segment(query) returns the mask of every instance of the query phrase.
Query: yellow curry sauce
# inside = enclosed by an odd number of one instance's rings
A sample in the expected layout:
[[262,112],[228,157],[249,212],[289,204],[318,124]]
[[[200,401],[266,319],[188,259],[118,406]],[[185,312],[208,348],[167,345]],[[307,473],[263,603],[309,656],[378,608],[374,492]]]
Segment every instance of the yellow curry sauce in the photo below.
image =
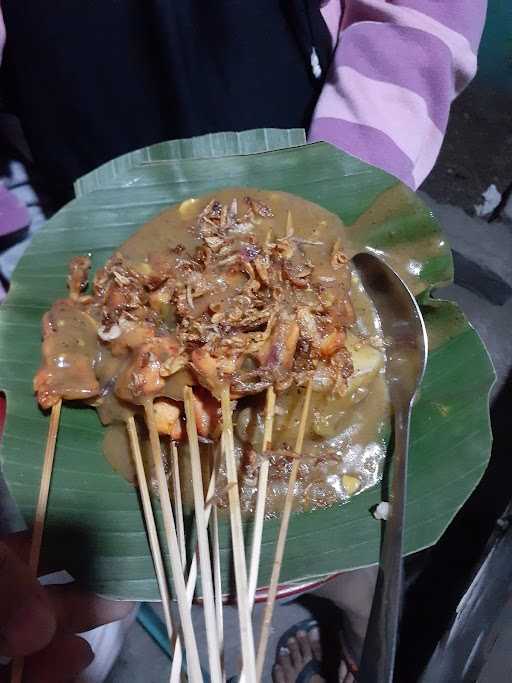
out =
[[[383,432],[389,421],[389,404],[384,377],[384,346],[376,313],[349,261],[352,252],[340,218],[296,196],[278,192],[231,188],[172,207],[144,225],[95,276],[91,293],[86,293],[88,261],[80,256],[70,265],[70,298],[54,304],[43,320],[43,364],[35,380],[36,393],[43,408],[60,399],[85,401],[96,408],[106,431],[103,450],[113,466],[131,481],[135,480],[124,425],[127,415],[141,415],[141,405],[153,400],[165,452],[172,438],[179,442],[182,482],[190,481],[182,408],[183,386],[193,386],[196,420],[206,462],[219,445],[220,421],[218,400],[223,386],[228,382],[232,396],[242,506],[250,512],[255,501],[258,462],[262,456],[271,460],[266,514],[278,514],[284,501],[296,434],[306,384],[312,381],[312,402],[295,495],[295,509],[327,507],[377,483],[384,454]],[[271,454],[261,454],[265,389],[274,386],[277,396]],[[218,505],[226,505],[224,468],[219,464]],[[145,429],[141,418],[138,428],[145,448]],[[185,502],[191,502],[190,492],[184,491]]]

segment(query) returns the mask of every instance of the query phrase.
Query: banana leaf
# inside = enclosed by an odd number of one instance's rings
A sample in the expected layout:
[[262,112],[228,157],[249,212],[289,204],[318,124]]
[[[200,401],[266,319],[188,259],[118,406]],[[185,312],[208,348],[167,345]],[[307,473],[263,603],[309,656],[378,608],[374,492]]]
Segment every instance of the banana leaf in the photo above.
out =
[[[51,218],[35,237],[15,271],[7,299],[0,309],[0,387],[7,396],[7,419],[0,457],[7,484],[29,525],[32,520],[37,496],[49,418],[37,408],[31,381],[40,361],[40,319],[55,299],[66,296],[67,263],[73,255],[91,252],[95,269],[144,222],[173,203],[226,186],[248,186],[292,192],[339,215],[347,226],[354,247],[374,249],[399,267],[419,298],[427,325],[431,347],[427,371],[413,414],[405,537],[407,554],[435,543],[482,476],[489,458],[491,441],[488,395],[494,379],[492,364],[479,337],[455,304],[432,298],[431,290],[453,279],[451,252],[433,215],[416,196],[394,178],[322,142],[306,146],[303,131],[258,130],[241,133],[227,133],[155,145],[110,162],[76,182],[76,198]],[[60,560],[80,581],[99,593],[123,599],[158,600],[158,590],[135,489],[114,472],[101,453],[103,431],[93,410],[68,405],[63,408],[45,533],[44,554]],[[384,495],[378,486],[337,507],[292,515],[281,579],[290,584],[377,562],[381,527],[368,512]],[[279,520],[268,520],[264,529],[259,585],[267,585]],[[228,592],[232,578],[228,521],[222,520],[220,536],[223,584]]]

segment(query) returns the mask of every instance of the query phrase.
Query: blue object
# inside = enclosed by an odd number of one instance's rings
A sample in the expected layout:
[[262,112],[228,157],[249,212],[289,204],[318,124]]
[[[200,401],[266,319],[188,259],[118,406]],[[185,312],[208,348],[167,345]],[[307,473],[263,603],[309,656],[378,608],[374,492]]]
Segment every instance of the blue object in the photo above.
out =
[[510,27],[512,26],[512,8],[510,0],[489,0],[486,24],[479,52],[479,65],[477,79],[481,84],[491,85],[501,91],[512,93],[512,35]]
[[[164,623],[154,610],[149,603],[141,603],[137,615],[138,622],[167,656],[171,662],[173,657],[170,642],[167,633],[167,629]],[[205,683],[210,683],[210,675],[202,670],[203,679]],[[186,664],[183,658],[182,671],[186,674]]]
[[144,629],[168,657],[172,662],[172,657],[171,646],[167,634],[167,630],[164,623],[148,603],[141,603],[137,616],[137,620]]

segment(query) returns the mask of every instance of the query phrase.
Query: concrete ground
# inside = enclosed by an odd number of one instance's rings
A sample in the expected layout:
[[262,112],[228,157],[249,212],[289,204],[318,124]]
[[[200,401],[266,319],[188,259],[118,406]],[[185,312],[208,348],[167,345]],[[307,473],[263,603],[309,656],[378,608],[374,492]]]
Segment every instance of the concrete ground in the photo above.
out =
[[[168,680],[170,668],[170,659],[155,643],[139,623],[135,623],[129,632],[123,649],[106,683],[125,683],[133,681],[144,681],[144,683],[161,683]],[[269,644],[269,653],[272,653],[267,662],[263,676],[264,681],[271,681],[271,668],[277,643],[282,633],[295,624],[312,617],[312,613],[298,602],[294,601],[283,605],[278,605],[275,612],[274,626]],[[236,675],[239,669],[240,659],[238,616],[235,607],[224,607],[224,618],[226,645],[225,656],[227,677]],[[197,638],[202,669],[208,671],[206,644],[206,634],[201,606],[193,607],[193,621]],[[255,607],[254,622],[255,627],[260,622],[263,606],[259,605]],[[156,611],[161,617],[161,611],[157,606]]]

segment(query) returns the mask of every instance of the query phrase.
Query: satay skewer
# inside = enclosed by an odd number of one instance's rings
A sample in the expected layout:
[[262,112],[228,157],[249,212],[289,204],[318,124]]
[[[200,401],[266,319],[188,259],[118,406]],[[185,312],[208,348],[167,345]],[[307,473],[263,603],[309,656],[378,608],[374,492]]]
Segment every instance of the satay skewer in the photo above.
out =
[[230,389],[228,385],[222,389],[221,404],[223,427],[223,441],[227,475],[227,483],[230,517],[233,557],[239,621],[243,668],[245,680],[249,683],[256,683],[256,675],[254,641],[251,608],[249,601],[247,572],[238,484],[237,468],[235,456]]
[[[196,586],[198,571],[198,550],[196,546],[191,562],[186,586],[187,600],[187,604],[191,607]],[[208,524],[213,506],[216,486],[216,460],[211,474],[205,501],[205,518],[206,524]],[[181,679],[181,666],[182,660],[181,655],[181,651],[178,647],[180,643],[180,636],[178,635],[171,670],[171,683],[178,683]]]
[[[276,545],[273,567],[264,612],[257,655],[257,680],[261,681],[262,674],[268,642],[274,606],[277,594],[279,578],[285,547],[293,501],[294,491],[301,458],[296,457],[293,461],[289,477],[287,493],[282,513],[281,522]],[[309,412],[312,389],[312,382],[310,381],[307,386],[295,447],[295,454],[301,454]]]
[[[175,440],[171,440],[170,446],[171,454],[171,468],[173,492],[174,509],[176,521],[178,540],[180,550],[182,566],[185,574],[187,565],[185,531],[181,487],[178,450]],[[181,670],[183,657],[179,633],[177,633],[174,643],[173,656],[173,666],[171,666],[170,683],[177,683],[182,680]]]
[[[56,443],[60,422],[62,400],[60,400],[52,407],[42,470],[38,497],[33,525],[29,558],[29,567],[32,573],[37,576],[48,503],[49,493],[53,471]],[[12,664],[11,675],[11,683],[21,683],[24,669],[24,658],[15,658]]]
[[208,655],[211,679],[215,683],[221,683],[222,679],[219,642],[215,606],[209,544],[205,511],[203,482],[201,468],[201,460],[192,391],[189,386],[184,388],[184,403],[191,464],[197,539],[199,550],[199,560],[201,572],[201,579],[204,601],[204,608],[207,636]]
[[[224,682],[226,677],[224,665],[224,639],[223,616],[223,605],[222,582],[219,540],[218,509],[215,499],[211,502],[211,514],[210,539],[212,550],[213,573],[215,602],[215,608],[218,634],[222,676]],[[211,471],[211,478],[215,483],[216,479],[216,459],[212,448],[210,461]]]
[[177,532],[183,568],[184,572],[186,568],[186,546],[184,522],[181,488],[178,452],[175,440],[171,440],[171,467],[173,491],[173,495]]
[[160,593],[166,626],[170,643],[172,644],[176,634],[172,622],[170,598],[165,570],[149,491],[134,417],[130,416],[126,421],[126,425],[136,471],[147,534]]
[[144,406],[154,465],[157,477],[160,500],[166,537],[168,546],[175,591],[180,617],[181,625],[187,658],[187,671],[191,683],[202,682],[202,677],[196,640],[191,615],[190,605],[188,601],[175,523],[169,493],[167,480],[163,465],[160,441],[155,421],[154,410],[152,402],[147,402]]
[[[275,393],[273,387],[268,387],[266,396],[264,431],[262,446],[262,459],[259,470],[257,496],[254,517],[250,567],[249,580],[249,599],[251,611],[254,605],[259,570],[262,536],[264,520],[269,468],[268,452],[271,448],[272,440],[273,422],[275,410]],[[240,677],[240,683],[245,683],[245,676],[243,670]]]
[[262,538],[267,490],[269,467],[269,460],[268,453],[271,449],[274,414],[275,410],[275,392],[272,386],[267,389],[266,398],[264,430],[262,449],[262,459],[259,470],[258,479],[257,497],[255,509],[251,552],[251,556],[249,578],[249,598],[251,610],[254,604],[259,568]]
[[29,558],[29,566],[34,575],[37,576],[39,562],[46,516],[50,485],[53,472],[56,443],[59,428],[62,400],[60,400],[52,407],[46,447],[44,457],[39,493],[36,508],[35,517],[32,534]]

